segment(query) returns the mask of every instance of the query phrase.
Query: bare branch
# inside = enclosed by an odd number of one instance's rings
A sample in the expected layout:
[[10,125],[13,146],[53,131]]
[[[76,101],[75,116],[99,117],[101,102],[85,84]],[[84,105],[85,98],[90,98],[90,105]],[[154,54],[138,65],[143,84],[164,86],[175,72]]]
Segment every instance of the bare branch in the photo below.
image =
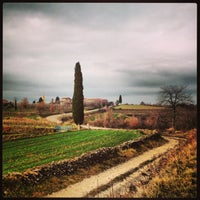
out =
[[178,105],[183,104],[188,104],[192,103],[192,99],[190,94],[186,91],[187,86],[181,86],[171,85],[167,85],[169,86],[165,86],[161,87],[161,91],[159,92],[160,98],[160,104],[167,105],[169,105],[172,109],[173,112],[172,127],[175,128],[176,122],[176,109]]

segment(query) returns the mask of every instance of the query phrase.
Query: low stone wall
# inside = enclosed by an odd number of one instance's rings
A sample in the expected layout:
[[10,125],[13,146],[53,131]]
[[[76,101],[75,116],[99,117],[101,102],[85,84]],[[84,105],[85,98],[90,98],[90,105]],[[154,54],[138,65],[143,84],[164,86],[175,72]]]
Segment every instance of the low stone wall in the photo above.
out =
[[73,158],[75,159],[70,159],[54,162],[53,162],[33,168],[21,173],[15,172],[17,173],[10,173],[7,175],[3,176],[3,181],[4,185],[8,185],[13,183],[13,180],[16,184],[19,181],[28,184],[35,184],[50,177],[55,176],[67,175],[71,174],[80,168],[86,168],[91,165],[98,163],[100,163],[103,161],[118,155],[121,149],[122,150],[130,148],[137,148],[143,144],[148,140],[155,140],[160,138],[161,137],[159,133],[152,133],[154,134],[149,134],[144,136],[140,138],[125,142],[117,146],[113,147],[100,148],[100,149],[86,153],[79,157]]

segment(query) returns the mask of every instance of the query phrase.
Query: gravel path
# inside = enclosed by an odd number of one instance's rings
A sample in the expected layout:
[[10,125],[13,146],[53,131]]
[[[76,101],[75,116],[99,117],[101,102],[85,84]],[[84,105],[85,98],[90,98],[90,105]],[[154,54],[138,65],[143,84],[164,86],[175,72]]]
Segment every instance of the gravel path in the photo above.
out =
[[49,121],[54,122],[59,124],[63,123],[61,119],[64,117],[72,117],[72,113],[64,113],[62,114],[52,115],[45,118]]
[[[109,183],[126,174],[131,171],[133,171],[132,176],[134,176],[134,173],[139,173],[137,168],[141,166],[143,164],[148,162],[146,161],[151,161],[159,157],[170,149],[175,147],[178,143],[178,140],[169,138],[166,138],[169,142],[161,146],[148,151],[134,158],[133,158],[126,162],[122,164],[120,164],[105,171],[97,175],[95,175],[85,179],[82,181],[72,185],[60,191],[51,194],[46,197],[83,197],[92,196],[88,194],[91,194],[98,190],[96,189],[103,186],[109,185]],[[108,190],[104,192],[95,193],[94,197],[107,197],[109,193],[109,190]],[[119,184],[123,182],[119,179],[118,181],[117,186],[119,189]],[[135,168],[135,172],[134,171]]]
[[[46,117],[46,119],[52,122],[54,122],[60,124],[62,123],[62,120],[60,120],[64,117],[72,117],[72,113],[65,113],[61,114],[53,115]],[[93,110],[85,111],[85,115],[86,114],[94,113],[99,111],[99,109],[95,109]]]

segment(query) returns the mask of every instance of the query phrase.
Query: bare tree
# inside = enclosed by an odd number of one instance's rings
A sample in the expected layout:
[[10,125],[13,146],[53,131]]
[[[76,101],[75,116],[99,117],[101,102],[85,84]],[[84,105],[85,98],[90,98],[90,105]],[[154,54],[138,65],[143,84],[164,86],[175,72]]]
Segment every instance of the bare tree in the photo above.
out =
[[171,107],[172,111],[172,127],[175,131],[176,127],[176,120],[177,110],[177,106],[183,104],[190,104],[193,102],[190,94],[186,91],[187,86],[167,85],[169,86],[165,86],[161,87],[160,96],[160,103],[164,105],[168,105]]

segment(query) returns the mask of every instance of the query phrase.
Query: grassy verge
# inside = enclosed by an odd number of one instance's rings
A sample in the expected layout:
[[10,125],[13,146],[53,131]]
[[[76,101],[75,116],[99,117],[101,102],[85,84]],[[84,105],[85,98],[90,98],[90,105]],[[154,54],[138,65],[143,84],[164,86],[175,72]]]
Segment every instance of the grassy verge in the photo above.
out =
[[3,175],[4,175],[10,172],[22,172],[29,168],[35,167],[44,164],[48,163],[52,161],[56,161],[64,159],[69,159],[80,155],[89,151],[97,149],[103,147],[112,147],[124,142],[141,136],[143,134],[138,131],[131,131],[97,130],[85,130],[79,131],[67,132],[56,134],[32,138],[20,139],[19,140],[3,142],[3,160]]
[[197,134],[196,129],[193,130],[189,131],[184,134],[187,139],[187,142],[182,142],[178,148],[171,151],[161,160],[158,166],[155,166],[154,178],[150,181],[148,185],[142,187],[143,192],[138,195],[131,196],[131,194],[125,196],[137,198],[197,198]]

